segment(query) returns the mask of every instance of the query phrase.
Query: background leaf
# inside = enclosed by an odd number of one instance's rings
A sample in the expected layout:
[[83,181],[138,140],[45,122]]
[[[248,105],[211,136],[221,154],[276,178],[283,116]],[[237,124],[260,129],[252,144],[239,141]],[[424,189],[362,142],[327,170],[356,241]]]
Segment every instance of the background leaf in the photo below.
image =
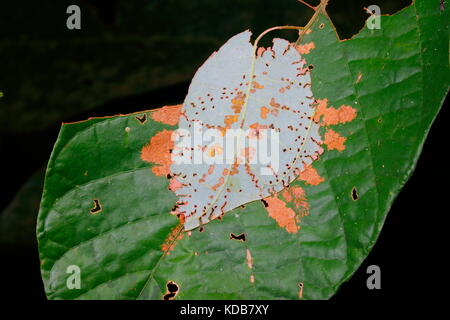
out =
[[20,189],[12,201],[0,215],[0,244],[4,245],[7,244],[30,244],[35,245],[36,239],[35,235],[36,221],[43,189],[43,184],[45,172],[45,168],[42,168],[30,177]]

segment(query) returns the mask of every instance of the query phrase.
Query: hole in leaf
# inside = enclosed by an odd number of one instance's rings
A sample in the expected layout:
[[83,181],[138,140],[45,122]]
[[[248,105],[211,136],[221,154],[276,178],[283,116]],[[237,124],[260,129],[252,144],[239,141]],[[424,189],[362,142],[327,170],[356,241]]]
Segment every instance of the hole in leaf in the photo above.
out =
[[351,195],[353,200],[356,201],[359,199],[359,196],[356,188],[354,187],[353,186]]
[[94,200],[94,206],[91,210],[90,208],[90,213],[92,214],[96,214],[102,211],[102,208],[98,199],[94,199],[93,202]]
[[172,281],[170,281],[166,284],[167,288],[167,292],[164,296],[163,299],[166,300],[173,300],[176,296],[179,290],[179,286],[174,282]]
[[244,233],[242,233],[238,235],[236,235],[232,233],[230,233],[230,239],[244,242],[246,241],[246,237]]
[[177,284],[175,282],[171,281],[167,283],[167,290],[172,293],[174,293],[178,292],[179,288]]
[[268,207],[268,204],[266,200],[262,199],[261,198],[261,202],[265,205],[263,206]]
[[166,300],[170,300],[175,299],[173,298],[177,295],[174,293],[168,293],[164,295],[163,299]]
[[147,121],[147,114],[142,114],[144,115],[137,116],[135,117],[138,121],[140,124],[145,124]]

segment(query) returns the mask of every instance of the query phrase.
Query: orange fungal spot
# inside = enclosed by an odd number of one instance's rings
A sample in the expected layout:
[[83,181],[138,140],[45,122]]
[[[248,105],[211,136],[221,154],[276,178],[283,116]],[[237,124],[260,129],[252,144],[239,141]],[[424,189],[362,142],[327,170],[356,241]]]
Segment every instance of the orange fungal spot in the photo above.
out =
[[314,185],[318,185],[324,181],[326,180],[318,174],[317,170],[310,165],[309,165],[301,172],[299,176],[299,180],[305,181],[307,184]]
[[262,119],[266,119],[267,118],[267,114],[268,114],[270,110],[267,107],[263,106],[262,108],[261,106],[261,111],[260,115]]
[[226,126],[226,128],[230,128],[232,124],[238,121],[239,116],[237,115],[226,115],[224,121],[224,122]]
[[164,176],[170,173],[171,157],[171,151],[175,145],[171,139],[172,131],[168,130],[164,130],[159,132],[152,137],[149,144],[144,146],[141,151],[141,159],[146,162],[158,164],[151,169],[153,173],[158,176]]
[[173,249],[176,242],[177,241],[182,239],[184,235],[184,232],[182,232],[183,226],[182,222],[173,229],[165,240],[161,247],[162,251],[166,254],[169,255],[170,253]]
[[322,116],[322,125],[326,126],[349,122],[353,120],[356,116],[356,110],[350,106],[344,105],[337,109],[331,107],[327,107],[328,103],[328,99],[318,99],[317,102],[316,111],[314,117],[314,121],[319,122]]
[[220,177],[219,180],[219,182],[210,188],[213,190],[216,191],[220,186],[224,184],[224,177]]
[[169,188],[171,191],[175,191],[179,189],[184,185],[175,178],[171,178],[169,184]]
[[299,229],[295,212],[291,208],[287,207],[285,202],[281,200],[276,196],[272,196],[264,199],[268,204],[267,208],[266,208],[268,212],[270,217],[274,219],[280,227],[285,228],[288,233],[297,233]]
[[345,146],[344,144],[346,140],[346,138],[341,136],[341,135],[330,129],[325,132],[325,135],[324,144],[326,144],[329,150],[336,150],[341,151],[345,150]]
[[264,85],[262,85],[255,81],[254,80],[252,84],[255,89],[263,89],[264,87]]
[[181,104],[179,105],[169,106],[165,106],[161,108],[154,110],[151,114],[152,119],[155,121],[169,125],[174,126],[178,123],[180,114],[181,112],[182,106]]
[[259,57],[267,50],[263,47],[259,47],[257,50],[257,56]]
[[310,42],[305,44],[299,45],[296,48],[296,50],[301,54],[309,54],[311,50],[315,48],[315,46],[314,42]]

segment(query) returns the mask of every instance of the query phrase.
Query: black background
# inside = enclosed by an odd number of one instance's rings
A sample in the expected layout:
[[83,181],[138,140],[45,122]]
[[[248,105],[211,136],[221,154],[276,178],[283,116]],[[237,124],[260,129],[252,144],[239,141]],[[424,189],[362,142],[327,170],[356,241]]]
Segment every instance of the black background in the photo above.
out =
[[[448,250],[444,246],[449,227],[443,221],[448,212],[448,182],[449,164],[447,151],[450,125],[448,108],[444,106],[431,130],[413,175],[399,195],[387,217],[384,227],[374,248],[358,270],[349,281],[343,284],[337,293],[331,300],[336,302],[349,301],[392,301],[400,298],[423,299],[433,298],[435,287],[444,287],[446,266],[444,260]],[[20,187],[32,173],[46,164],[59,130],[59,122],[52,127],[36,132],[0,133],[1,183],[0,212],[8,205]],[[30,301],[42,301],[46,299],[40,275],[38,253],[34,239],[30,244],[0,245],[0,270],[2,291],[7,293],[8,298]],[[94,109],[62,119],[66,122],[85,119],[89,116],[131,112],[146,109],[151,105],[156,107],[175,102],[181,102],[186,94],[189,83],[184,82],[167,87],[103,104]],[[373,4],[391,8],[390,14],[407,5],[409,1],[339,1],[330,1],[328,11],[342,38],[347,38],[355,33],[362,27],[367,16],[360,8]],[[89,5],[95,9],[105,25],[114,24],[116,5],[117,1],[73,1],[82,5]],[[381,290],[368,290],[366,286],[366,268],[373,264],[381,267]],[[0,80],[7,81],[7,75],[1,75]],[[2,63],[21,63],[18,61],[2,61]],[[231,35],[224,35],[225,40]],[[2,10],[1,15],[8,14]],[[313,4],[318,1],[309,1]]]

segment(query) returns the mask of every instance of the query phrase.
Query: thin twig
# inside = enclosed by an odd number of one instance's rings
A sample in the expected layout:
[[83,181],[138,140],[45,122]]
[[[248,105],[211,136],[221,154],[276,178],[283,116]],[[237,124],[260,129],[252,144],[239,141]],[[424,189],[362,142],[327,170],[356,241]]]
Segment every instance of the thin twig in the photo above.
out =
[[312,6],[303,0],[296,0],[303,4],[312,9],[312,10],[316,10],[316,7]]
[[[295,46],[298,46],[301,42],[303,38],[303,37],[310,28],[315,21],[315,20],[320,12],[327,6],[329,0],[321,0],[320,4],[316,7],[314,8],[315,12],[307,24],[301,31],[299,34],[299,38],[298,39],[295,43]],[[297,0],[299,1],[301,0]]]

